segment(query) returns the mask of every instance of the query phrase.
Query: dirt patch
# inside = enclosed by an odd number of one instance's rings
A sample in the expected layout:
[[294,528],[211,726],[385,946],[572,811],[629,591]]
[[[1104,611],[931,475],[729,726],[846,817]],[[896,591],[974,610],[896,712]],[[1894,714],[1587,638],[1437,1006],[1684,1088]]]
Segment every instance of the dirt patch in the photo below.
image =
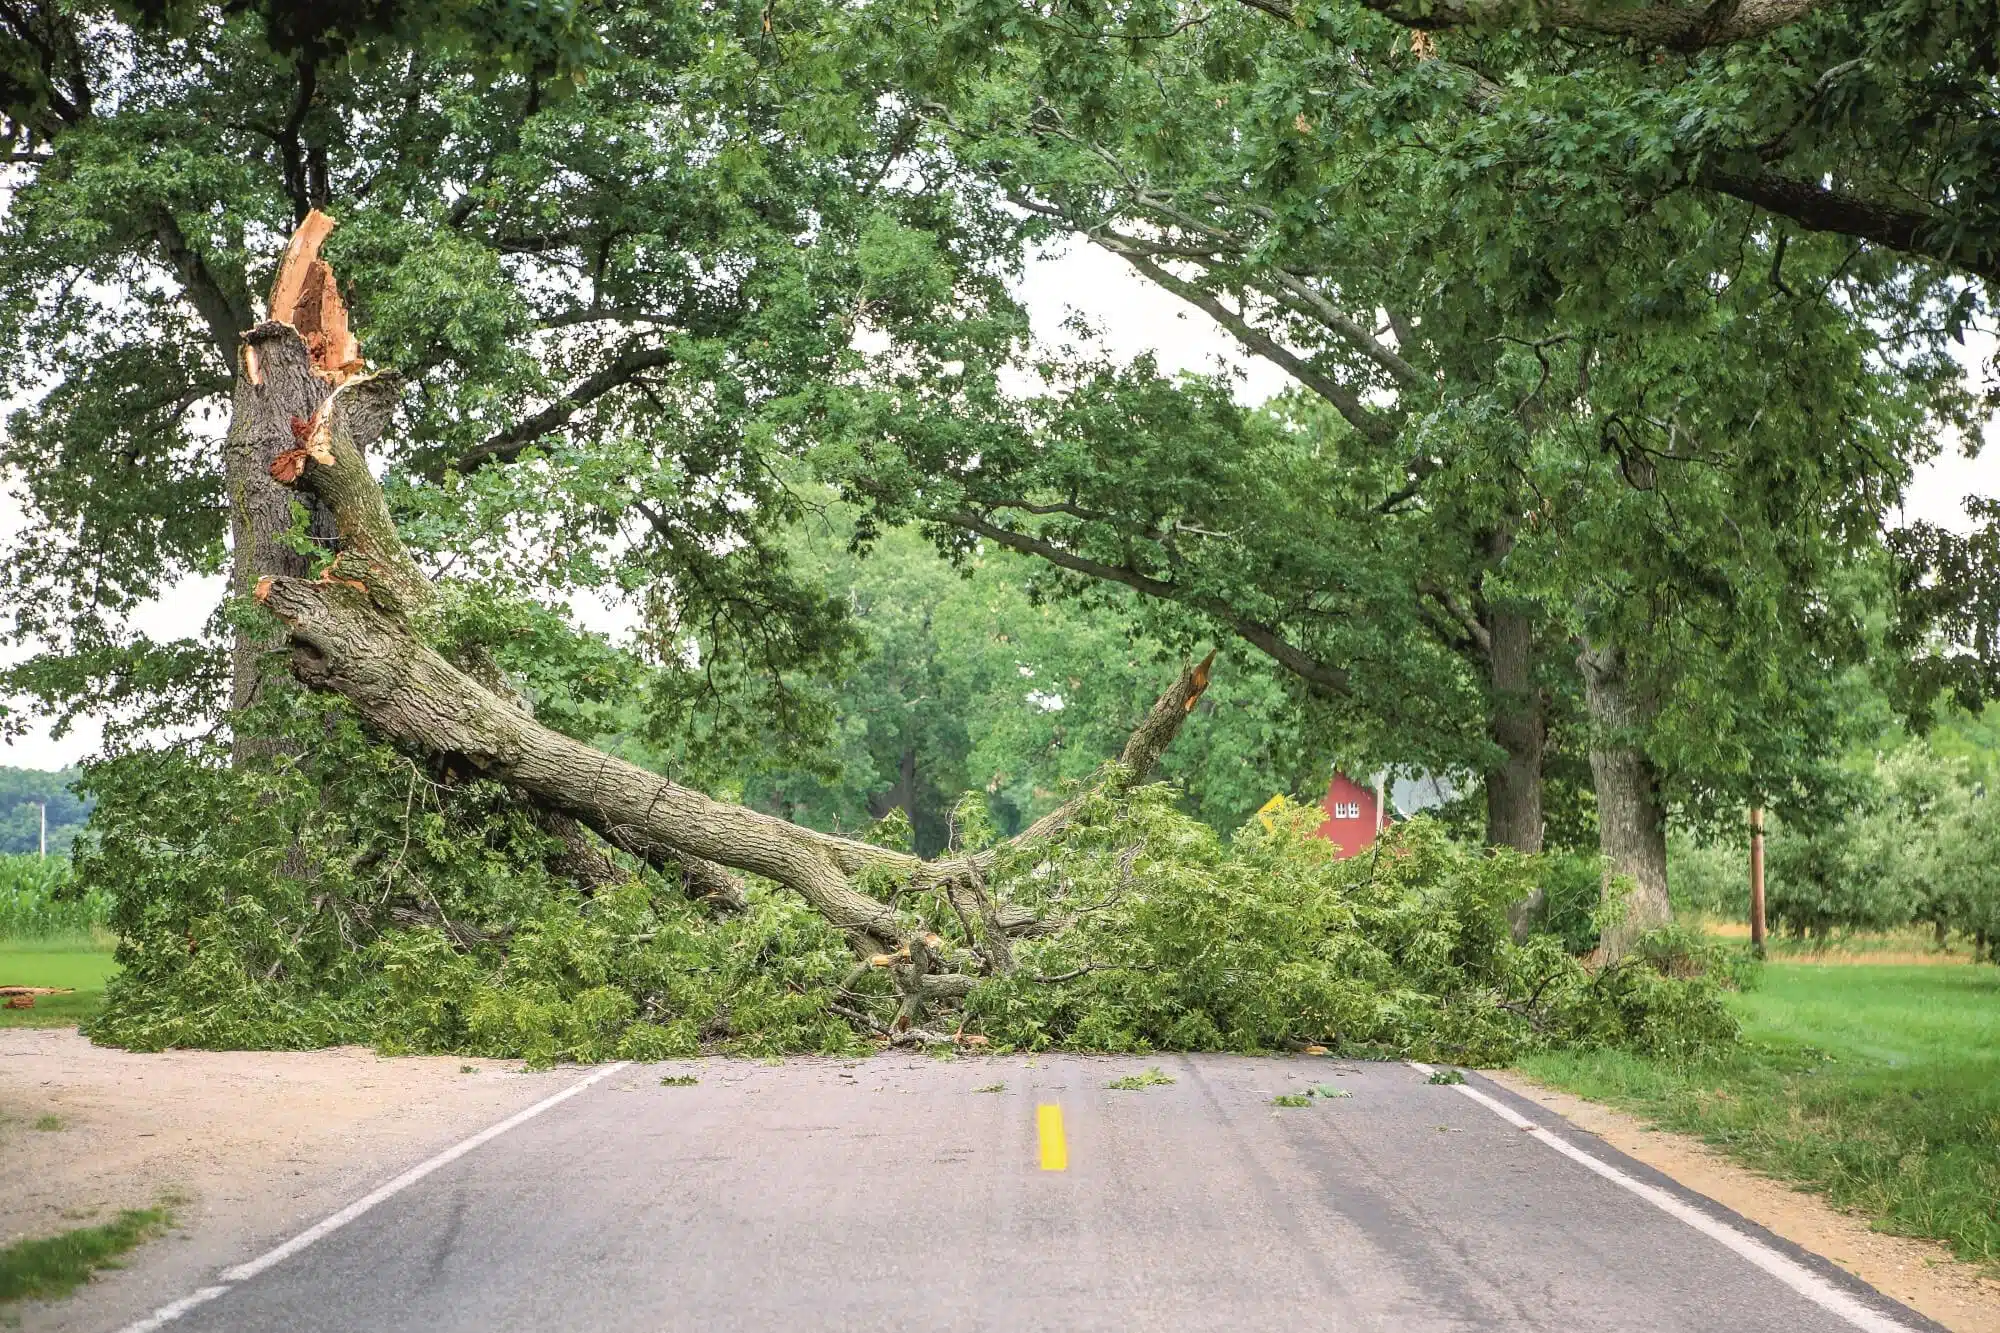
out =
[[431,1153],[575,1081],[574,1069],[524,1075],[518,1063],[449,1057],[383,1058],[361,1047],[299,1053],[181,1052],[138,1054],[93,1046],[72,1029],[0,1029],[0,1234],[0,1244],[105,1222],[124,1210],[175,1198],[176,1232],[136,1253],[125,1270],[103,1277],[67,1301],[19,1307],[24,1331],[114,1328],[205,1283],[213,1271],[253,1257]]
[[1651,1128],[1639,1119],[1538,1084],[1512,1072],[1481,1071],[1496,1082],[1551,1109],[1621,1151],[1809,1251],[1816,1253],[1956,1333],[2000,1333],[2000,1284],[1958,1260],[1942,1245],[1873,1231],[1866,1220],[1837,1211],[1819,1196],[1804,1193],[1733,1163],[1697,1139]]

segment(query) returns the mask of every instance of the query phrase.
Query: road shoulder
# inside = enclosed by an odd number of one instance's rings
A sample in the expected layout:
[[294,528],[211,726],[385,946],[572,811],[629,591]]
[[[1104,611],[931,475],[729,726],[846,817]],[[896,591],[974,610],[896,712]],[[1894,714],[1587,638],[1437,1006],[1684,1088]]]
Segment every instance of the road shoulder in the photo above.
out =
[[1740,1166],[1696,1138],[1654,1129],[1638,1118],[1537,1083],[1513,1071],[1483,1071],[1484,1077],[1556,1114],[1686,1188],[1715,1201],[1787,1241],[1826,1260],[1955,1333],[2000,1333],[2000,1284],[1954,1258],[1944,1245],[1874,1231],[1864,1219],[1837,1211],[1818,1196],[1802,1192]]
[[[7,1242],[101,1223],[123,1210],[170,1204],[176,1228],[124,1256],[124,1268],[100,1275],[66,1299],[9,1306],[25,1333],[60,1333],[116,1327],[208,1282],[217,1269],[251,1258],[430,1154],[574,1082],[574,1069],[521,1074],[519,1063],[446,1057],[385,1058],[360,1047],[301,1052],[171,1052],[144,1054],[93,1046],[73,1029],[0,1030],[0,1197],[9,1200],[0,1235]],[[36,1130],[45,1117],[61,1129]]]

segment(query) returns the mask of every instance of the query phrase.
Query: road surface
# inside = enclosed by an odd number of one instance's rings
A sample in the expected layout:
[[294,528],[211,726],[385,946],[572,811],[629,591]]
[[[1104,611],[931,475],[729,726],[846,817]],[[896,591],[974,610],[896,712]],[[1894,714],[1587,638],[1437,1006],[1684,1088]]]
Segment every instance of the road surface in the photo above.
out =
[[[856,1063],[711,1061],[621,1068],[455,1157],[279,1258],[231,1271],[155,1328],[219,1333],[489,1333],[500,1330],[734,1331],[1049,1330],[1720,1330],[1819,1333],[1939,1327],[1475,1075],[1467,1085],[1483,1102],[1406,1065],[1211,1056],[1134,1061],[1064,1057],[933,1060],[897,1056]],[[1106,1084],[1152,1063],[1175,1082],[1126,1092]],[[1347,1094],[1291,1109],[1272,1102],[1317,1082]],[[688,1072],[696,1086],[661,1086],[662,1075]]]

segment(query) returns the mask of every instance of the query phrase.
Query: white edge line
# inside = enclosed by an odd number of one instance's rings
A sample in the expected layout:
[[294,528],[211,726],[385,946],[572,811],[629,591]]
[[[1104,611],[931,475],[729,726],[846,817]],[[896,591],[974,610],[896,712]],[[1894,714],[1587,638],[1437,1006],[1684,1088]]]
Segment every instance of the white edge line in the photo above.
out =
[[150,1333],[197,1306],[225,1293],[231,1289],[228,1285],[217,1285],[200,1289],[188,1296],[162,1307],[149,1316],[127,1326],[119,1333]]
[[358,1218],[382,1202],[484,1144],[586,1090],[590,1086],[629,1066],[630,1061],[620,1061],[600,1068],[567,1087],[460,1142],[400,1174],[367,1195],[255,1259],[224,1271],[219,1277],[221,1285],[205,1287],[121,1329],[118,1333],[149,1333],[194,1308],[227,1292],[232,1286],[252,1278]]
[[[1878,1311],[1779,1251],[1655,1186],[1643,1182],[1584,1151],[1467,1083],[1453,1084],[1454,1089],[1584,1167],[1710,1237],[1805,1298],[1867,1333],[1915,1333],[1911,1326]],[[1427,1075],[1435,1072],[1432,1066],[1412,1061],[1409,1067]]]

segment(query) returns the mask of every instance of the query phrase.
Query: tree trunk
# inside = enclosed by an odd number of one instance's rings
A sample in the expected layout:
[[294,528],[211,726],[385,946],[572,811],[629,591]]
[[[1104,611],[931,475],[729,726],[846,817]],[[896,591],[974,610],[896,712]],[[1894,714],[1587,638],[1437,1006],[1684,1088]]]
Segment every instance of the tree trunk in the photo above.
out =
[[1605,859],[1605,902],[1624,901],[1623,919],[1603,932],[1597,954],[1599,962],[1610,962],[1622,957],[1639,934],[1672,920],[1667,880],[1666,825],[1656,770],[1641,746],[1641,735],[1650,710],[1642,692],[1629,677],[1624,651],[1615,645],[1595,646],[1585,643],[1578,657],[1592,729],[1590,760],[1597,799],[1600,849]]
[[[1487,812],[1487,844],[1535,855],[1543,845],[1543,766],[1547,735],[1546,702],[1534,679],[1534,619],[1524,611],[1489,609],[1485,616],[1487,662],[1490,694],[1489,734],[1504,756],[1483,775]],[[1544,896],[1539,886],[1526,899],[1510,908],[1509,919],[1516,939],[1524,938]]]

